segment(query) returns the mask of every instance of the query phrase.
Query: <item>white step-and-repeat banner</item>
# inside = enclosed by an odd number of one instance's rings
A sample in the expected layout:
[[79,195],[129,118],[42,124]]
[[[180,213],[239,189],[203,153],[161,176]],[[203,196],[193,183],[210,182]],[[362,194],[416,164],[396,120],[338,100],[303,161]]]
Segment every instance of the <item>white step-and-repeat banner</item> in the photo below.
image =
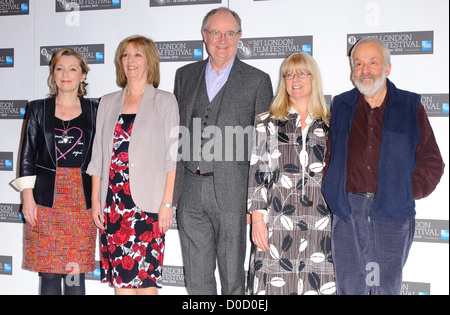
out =
[[[304,51],[313,55],[320,67],[327,99],[352,88],[348,55],[349,48],[361,37],[370,36],[384,39],[391,49],[393,66],[390,78],[399,88],[420,93],[447,167],[444,175],[435,192],[424,200],[417,202],[417,220],[415,240],[404,273],[402,294],[449,294],[449,107],[449,0],[331,0],[313,1],[289,0],[0,0],[0,277],[0,294],[39,294],[39,276],[23,269],[23,222],[20,212],[21,195],[8,184],[17,176],[19,147],[25,107],[28,100],[44,98],[47,94],[48,61],[54,51],[65,46],[73,46],[88,58],[91,70],[87,77],[89,97],[96,98],[119,89],[115,83],[114,55],[119,42],[130,35],[139,34],[152,38],[158,45],[161,57],[161,89],[172,92],[175,71],[186,64],[207,58],[200,32],[202,19],[207,12],[219,6],[229,7],[240,15],[243,21],[243,36],[239,44],[239,58],[268,73],[275,89],[279,80],[279,67],[286,56],[295,51]],[[173,228],[167,232],[164,272],[164,287],[159,294],[186,294],[176,221]],[[87,294],[115,294],[109,285],[100,283],[98,270],[87,277]]]

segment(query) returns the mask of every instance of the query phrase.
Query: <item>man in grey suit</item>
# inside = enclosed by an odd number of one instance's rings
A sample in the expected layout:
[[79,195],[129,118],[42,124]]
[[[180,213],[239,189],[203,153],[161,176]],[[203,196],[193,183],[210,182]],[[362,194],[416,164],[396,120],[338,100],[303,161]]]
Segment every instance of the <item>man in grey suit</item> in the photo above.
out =
[[249,159],[248,154],[250,148],[255,114],[267,111],[273,96],[273,91],[270,77],[265,73],[240,61],[236,56],[239,39],[241,38],[241,20],[236,13],[226,8],[217,8],[208,13],[203,20],[202,35],[209,55],[208,59],[182,67],[176,72],[174,93],[179,103],[180,119],[180,160],[177,165],[177,175],[174,196],[174,203],[178,203],[177,218],[188,294],[217,295],[217,285],[215,279],[216,261],[219,269],[222,291],[224,295],[243,295],[245,290],[245,275],[244,266],[246,243],[246,208]]

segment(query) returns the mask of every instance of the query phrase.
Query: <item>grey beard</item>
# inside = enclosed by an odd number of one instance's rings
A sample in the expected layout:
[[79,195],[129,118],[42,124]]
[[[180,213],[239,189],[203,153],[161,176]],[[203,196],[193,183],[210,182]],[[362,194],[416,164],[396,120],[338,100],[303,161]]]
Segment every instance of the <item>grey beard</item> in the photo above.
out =
[[353,76],[352,77],[353,82],[356,87],[360,92],[362,94],[366,97],[367,97],[371,98],[375,96],[377,92],[381,90],[381,88],[385,85],[386,81],[386,77],[383,76],[374,80],[374,83],[370,86],[365,86],[363,85],[365,84],[361,83],[361,80],[364,76],[365,75],[361,75],[358,79]]

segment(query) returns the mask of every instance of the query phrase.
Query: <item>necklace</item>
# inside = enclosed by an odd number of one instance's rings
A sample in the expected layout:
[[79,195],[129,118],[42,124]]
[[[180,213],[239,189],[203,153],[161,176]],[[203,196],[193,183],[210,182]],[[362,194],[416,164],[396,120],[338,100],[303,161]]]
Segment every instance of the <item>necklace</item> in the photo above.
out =
[[62,122],[63,128],[64,130],[62,135],[62,139],[63,143],[68,143],[69,139],[68,132],[68,128],[70,124],[71,120],[69,120],[67,126],[65,126],[65,124],[63,120],[61,120]]
[[[77,114],[77,113],[81,107],[80,102],[78,99],[74,101],[68,101],[64,102],[57,100],[55,100],[56,108],[57,112],[59,112],[62,119],[66,120],[66,121],[73,118],[73,116]],[[66,104],[65,106],[63,105]]]

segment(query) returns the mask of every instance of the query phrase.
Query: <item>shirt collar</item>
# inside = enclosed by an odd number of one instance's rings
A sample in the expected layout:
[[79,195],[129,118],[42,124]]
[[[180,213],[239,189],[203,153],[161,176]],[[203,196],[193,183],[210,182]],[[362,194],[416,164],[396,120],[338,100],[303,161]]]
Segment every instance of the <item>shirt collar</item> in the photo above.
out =
[[[229,75],[233,66],[235,58],[233,58],[229,63],[225,69],[219,70],[219,76],[222,75]],[[207,68],[206,69],[209,74],[214,74],[216,77],[217,75],[216,71],[212,68],[211,63],[211,58],[208,58]]]
[[[292,105],[288,112],[289,118],[292,119],[297,118],[297,115],[300,119],[300,116],[293,106]],[[306,119],[306,124],[308,125],[312,123],[313,121],[313,120],[309,114],[308,117]]]

